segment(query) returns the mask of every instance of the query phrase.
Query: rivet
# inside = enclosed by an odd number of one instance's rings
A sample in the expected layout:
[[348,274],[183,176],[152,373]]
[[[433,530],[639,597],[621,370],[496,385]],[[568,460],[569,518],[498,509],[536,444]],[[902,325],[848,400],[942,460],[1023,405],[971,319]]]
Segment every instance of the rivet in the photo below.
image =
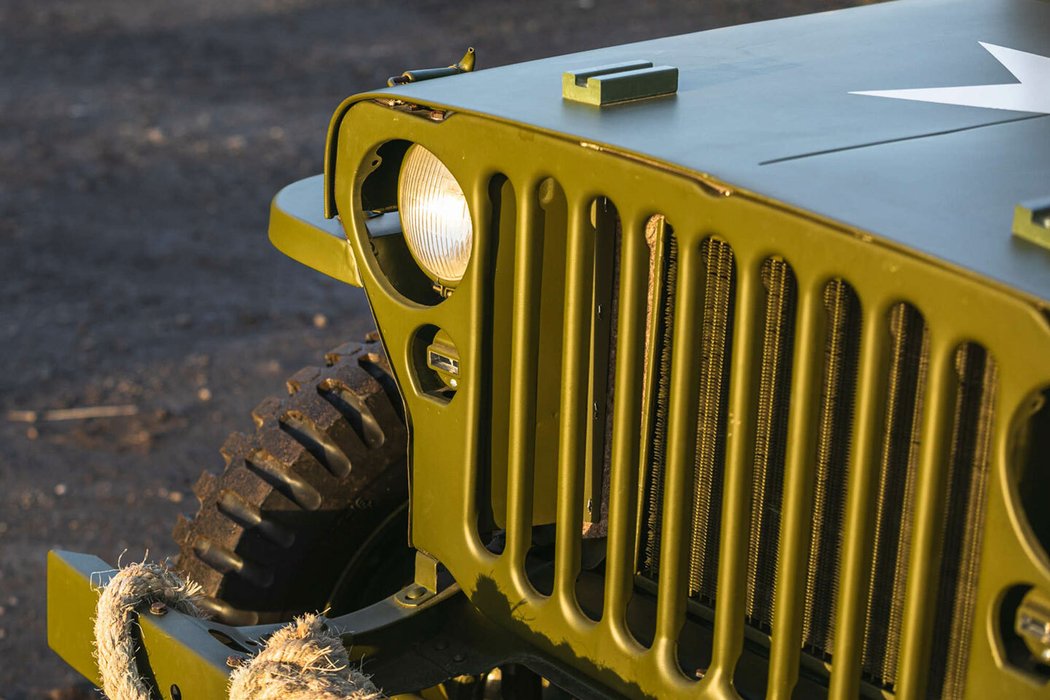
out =
[[167,605],[160,601],[156,601],[150,604],[150,613],[157,616],[162,616],[166,614],[168,610]]
[[464,654],[460,653],[456,653],[453,657],[453,661],[458,663],[462,662],[466,659],[465,658]]

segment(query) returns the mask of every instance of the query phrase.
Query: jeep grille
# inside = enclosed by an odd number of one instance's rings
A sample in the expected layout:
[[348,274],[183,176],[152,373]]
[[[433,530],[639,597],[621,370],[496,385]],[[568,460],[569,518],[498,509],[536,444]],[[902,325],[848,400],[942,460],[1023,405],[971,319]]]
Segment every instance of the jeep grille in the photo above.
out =
[[[355,104],[342,125],[335,198],[360,202],[359,165],[375,167],[391,139],[421,143],[449,165],[470,200],[478,237],[467,275],[449,298],[412,297],[406,282],[383,271],[398,251],[378,239],[370,243],[362,214],[353,221],[362,277],[406,400],[412,427],[412,544],[446,565],[477,607],[523,641],[622,694],[670,697],[896,696],[958,698],[1016,680],[1001,670],[986,621],[1006,589],[1044,576],[1012,519],[1011,418],[1050,377],[1050,359],[1030,349],[1048,346],[1047,321],[1032,304],[989,283],[747,192],[731,191],[703,177],[573,140],[463,113],[439,121],[410,115],[393,121],[388,104]],[[461,372],[454,395],[425,381],[425,345],[439,328],[457,345]]]

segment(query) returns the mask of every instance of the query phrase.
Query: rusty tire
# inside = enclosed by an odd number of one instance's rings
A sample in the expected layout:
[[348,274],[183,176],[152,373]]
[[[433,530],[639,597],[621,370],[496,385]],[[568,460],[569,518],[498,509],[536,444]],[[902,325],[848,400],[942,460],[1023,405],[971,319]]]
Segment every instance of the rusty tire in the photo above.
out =
[[389,595],[411,578],[411,552],[406,545],[407,511],[406,432],[401,401],[379,344],[373,337],[363,344],[349,343],[325,355],[326,367],[306,367],[288,379],[288,397],[265,399],[252,413],[256,428],[254,435],[231,434],[220,450],[227,465],[220,476],[205,471],[193,487],[201,506],[192,520],[180,516],[173,534],[179,548],[178,569],[204,587],[208,612],[217,620],[238,625],[280,621],[304,611],[361,607]]

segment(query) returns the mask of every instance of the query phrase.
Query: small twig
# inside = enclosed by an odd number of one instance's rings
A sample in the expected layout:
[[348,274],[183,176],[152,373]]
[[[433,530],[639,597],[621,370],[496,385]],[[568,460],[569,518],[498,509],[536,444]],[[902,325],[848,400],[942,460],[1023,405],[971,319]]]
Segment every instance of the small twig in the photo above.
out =
[[64,409],[54,409],[41,412],[30,410],[11,410],[7,412],[7,420],[14,422],[24,422],[28,423],[92,419],[93,418],[108,418],[132,416],[138,414],[139,408],[134,405],[113,405],[111,406],[89,406]]

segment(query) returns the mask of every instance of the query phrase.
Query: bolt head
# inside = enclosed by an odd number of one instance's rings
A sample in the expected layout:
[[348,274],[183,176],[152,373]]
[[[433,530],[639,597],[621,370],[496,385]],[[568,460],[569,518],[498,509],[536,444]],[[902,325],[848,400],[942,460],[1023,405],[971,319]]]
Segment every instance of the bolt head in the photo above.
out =
[[151,604],[149,609],[151,614],[158,616],[163,616],[168,612],[168,608],[166,604],[160,601],[156,601]]
[[421,598],[426,594],[427,590],[422,586],[416,586],[409,589],[405,594],[405,598],[409,600],[417,600]]

